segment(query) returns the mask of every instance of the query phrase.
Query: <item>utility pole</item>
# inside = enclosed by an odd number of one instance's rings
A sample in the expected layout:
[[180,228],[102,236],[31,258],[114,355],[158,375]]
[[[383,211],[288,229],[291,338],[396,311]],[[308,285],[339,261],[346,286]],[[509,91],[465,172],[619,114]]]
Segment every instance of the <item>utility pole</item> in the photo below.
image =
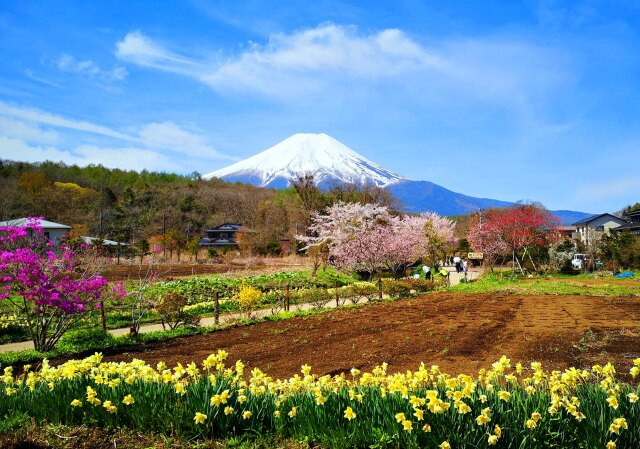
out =
[[166,215],[167,214],[163,213],[163,232],[162,230],[163,236],[163,256],[166,263]]

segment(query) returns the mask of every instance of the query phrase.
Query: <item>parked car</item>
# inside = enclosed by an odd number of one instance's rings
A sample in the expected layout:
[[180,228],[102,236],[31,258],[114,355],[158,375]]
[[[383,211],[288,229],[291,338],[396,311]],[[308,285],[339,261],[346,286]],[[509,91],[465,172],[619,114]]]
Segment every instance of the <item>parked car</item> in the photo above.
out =
[[578,253],[573,256],[571,263],[573,268],[581,271],[588,261],[588,255]]
[[[589,269],[593,268],[590,265],[590,258],[588,254],[583,254],[579,253],[574,255],[571,261],[572,267],[577,270]],[[600,259],[596,259],[595,264],[595,269],[602,269],[603,265]]]

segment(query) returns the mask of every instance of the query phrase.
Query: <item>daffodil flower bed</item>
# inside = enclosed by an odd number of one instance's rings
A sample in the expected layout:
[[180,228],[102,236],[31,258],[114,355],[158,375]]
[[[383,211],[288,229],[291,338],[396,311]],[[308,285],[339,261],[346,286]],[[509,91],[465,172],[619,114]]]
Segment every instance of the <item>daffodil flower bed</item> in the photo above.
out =
[[[70,361],[54,369],[45,362],[39,371],[26,370],[18,374],[6,367],[0,379],[0,417],[24,412],[40,423],[118,427],[198,438],[228,437],[235,434],[265,435],[272,434],[304,439],[329,447],[475,448],[488,447],[513,448],[640,448],[640,418],[637,387],[617,382],[613,365],[595,366],[590,370],[544,371],[538,362],[526,368],[504,357],[474,377],[467,375],[449,376],[435,366],[420,365],[416,371],[388,374],[386,363],[365,374],[357,370],[331,377],[313,375],[309,366],[303,366],[300,374],[286,380],[272,379],[257,368],[247,373],[242,362],[226,367],[226,352],[219,351],[207,358],[200,367],[193,363],[169,368],[163,362],[153,367],[140,360],[124,363],[102,363],[100,354],[78,361]],[[630,373],[635,378],[640,372],[640,359],[636,359]]]

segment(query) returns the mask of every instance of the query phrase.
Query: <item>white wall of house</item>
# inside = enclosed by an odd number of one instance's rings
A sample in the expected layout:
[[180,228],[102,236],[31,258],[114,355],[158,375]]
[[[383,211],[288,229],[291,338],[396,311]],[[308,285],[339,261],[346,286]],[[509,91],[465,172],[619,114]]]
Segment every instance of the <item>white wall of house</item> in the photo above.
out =
[[69,231],[68,229],[61,229],[43,228],[43,230],[50,240],[55,242],[56,243],[67,235]]
[[599,217],[587,223],[578,224],[576,232],[579,239],[587,245],[597,242],[604,234],[609,234],[611,230],[616,228],[625,223],[625,221],[608,215]]

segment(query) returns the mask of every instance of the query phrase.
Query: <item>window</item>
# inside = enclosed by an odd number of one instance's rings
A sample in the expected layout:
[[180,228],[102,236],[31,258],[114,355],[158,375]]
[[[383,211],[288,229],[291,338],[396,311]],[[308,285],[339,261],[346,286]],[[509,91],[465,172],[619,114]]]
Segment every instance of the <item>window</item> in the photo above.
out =
[[603,232],[604,230],[604,225],[601,225],[596,227],[596,231]]

